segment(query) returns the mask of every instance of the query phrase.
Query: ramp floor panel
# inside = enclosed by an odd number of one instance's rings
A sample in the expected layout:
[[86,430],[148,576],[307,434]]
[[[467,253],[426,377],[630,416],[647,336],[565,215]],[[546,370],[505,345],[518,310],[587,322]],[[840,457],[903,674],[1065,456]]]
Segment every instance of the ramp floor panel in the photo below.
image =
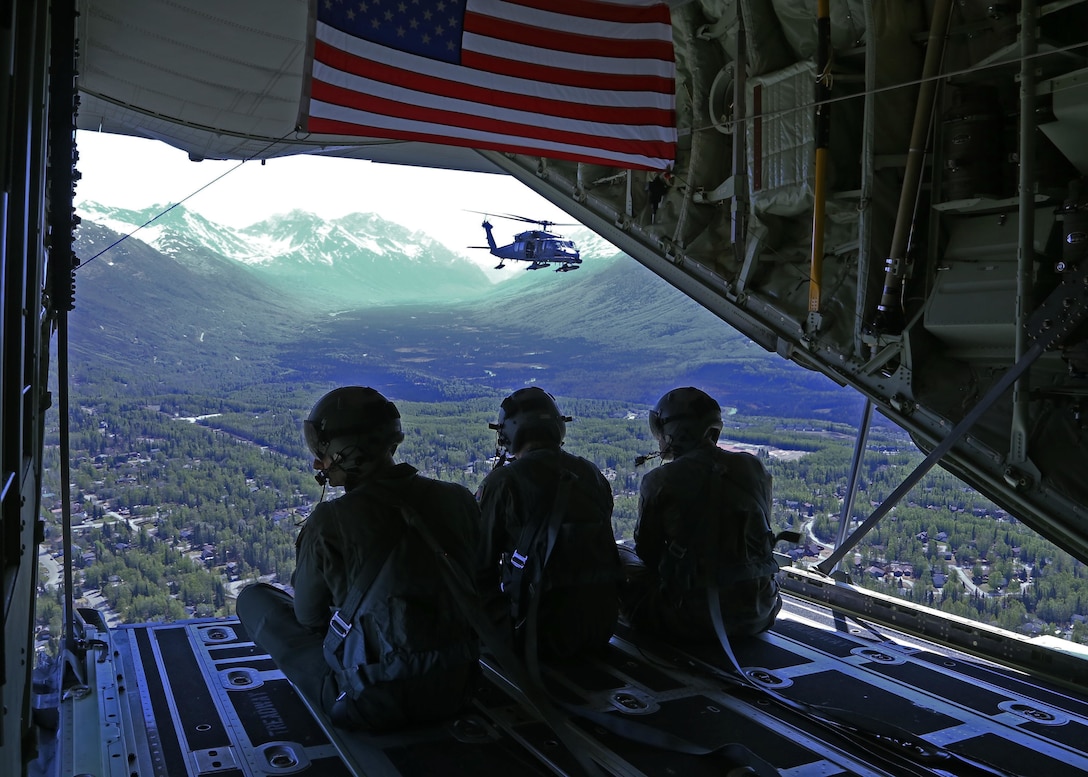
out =
[[[825,611],[814,619],[811,604],[787,606],[772,632],[732,645],[747,681],[739,681],[718,645],[679,648],[633,635],[621,627],[604,655],[575,665],[545,667],[544,684],[568,716],[567,735],[608,773],[636,777],[724,774],[735,763],[721,751],[700,755],[649,745],[645,731],[663,733],[689,750],[710,750],[738,742],[784,776],[805,777],[819,775],[874,776],[939,773],[890,747],[872,747],[873,740],[845,734],[819,717],[842,711],[851,724],[904,733],[907,738],[1003,768],[1009,775],[1088,775],[1088,699],[1084,694]],[[85,718],[91,709],[108,719],[100,722],[111,767],[99,773],[129,777],[247,777],[296,774],[413,777],[417,775],[580,774],[575,759],[499,667],[485,657],[479,693],[463,716],[446,724],[379,736],[339,731],[308,707],[266,654],[251,642],[235,619],[118,627],[105,635],[95,662],[96,677],[86,698],[69,700]]]

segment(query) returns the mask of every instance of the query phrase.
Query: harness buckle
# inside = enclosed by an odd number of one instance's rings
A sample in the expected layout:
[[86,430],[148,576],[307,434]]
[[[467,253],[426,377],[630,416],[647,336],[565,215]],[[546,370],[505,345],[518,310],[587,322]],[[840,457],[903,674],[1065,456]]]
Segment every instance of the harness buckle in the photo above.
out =
[[339,638],[344,639],[352,629],[352,624],[342,619],[339,609],[330,620],[329,627]]
[[528,556],[515,549],[511,556],[511,565],[518,569],[523,569],[528,559]]
[[676,559],[683,559],[686,555],[688,549],[680,545],[675,540],[668,545],[668,553]]

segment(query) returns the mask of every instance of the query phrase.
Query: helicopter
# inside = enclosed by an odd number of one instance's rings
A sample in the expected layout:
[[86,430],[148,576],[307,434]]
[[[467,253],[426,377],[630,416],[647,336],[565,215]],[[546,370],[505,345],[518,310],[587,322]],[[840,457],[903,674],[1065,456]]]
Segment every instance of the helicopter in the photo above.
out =
[[526,270],[538,270],[557,263],[556,272],[567,272],[578,269],[581,263],[580,252],[572,241],[560,235],[549,232],[549,227],[565,225],[546,220],[532,219],[522,216],[507,214],[499,217],[537,225],[541,228],[518,233],[511,244],[499,246],[493,235],[493,227],[489,220],[490,216],[484,213],[485,219],[482,224],[486,234],[487,246],[469,246],[469,248],[485,248],[501,260],[495,269],[504,269],[506,260],[531,262]]

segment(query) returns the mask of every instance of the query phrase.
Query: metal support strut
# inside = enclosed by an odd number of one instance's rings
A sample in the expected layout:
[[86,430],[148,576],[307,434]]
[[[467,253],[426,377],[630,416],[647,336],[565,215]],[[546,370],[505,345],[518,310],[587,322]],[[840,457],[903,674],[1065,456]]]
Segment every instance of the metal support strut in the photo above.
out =
[[867,398],[863,411],[862,420],[857,433],[847,488],[847,492],[842,509],[836,543],[836,547],[842,546],[845,542],[857,492],[857,486],[861,464],[865,451],[872,418],[873,404],[871,398]]
[[1060,283],[1033,314],[1027,326],[1027,336],[1034,342],[917,467],[873,512],[846,541],[840,544],[831,555],[816,565],[816,569],[828,575],[841,560],[918,482],[1028,369],[1044,352],[1059,345],[1084,317],[1088,304],[1088,262],[1066,274]]

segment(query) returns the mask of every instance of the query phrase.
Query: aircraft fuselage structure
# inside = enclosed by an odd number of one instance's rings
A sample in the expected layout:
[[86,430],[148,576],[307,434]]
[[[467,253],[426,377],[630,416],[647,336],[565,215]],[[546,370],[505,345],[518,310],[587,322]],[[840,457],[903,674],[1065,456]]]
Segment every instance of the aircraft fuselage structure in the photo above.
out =
[[[850,705],[858,723],[873,717],[881,698],[915,730],[885,729],[867,747],[731,695],[691,654],[647,654],[623,635],[613,640],[607,702],[617,714],[648,714],[681,697],[696,722],[727,713],[769,736],[761,753],[796,773],[931,774],[930,766],[887,748],[921,742],[985,759],[999,745],[1026,775],[1046,758],[1047,774],[1088,772],[1085,661],[1014,635],[856,588],[836,564],[934,465],[944,467],[1081,562],[1088,562],[1088,414],[1088,189],[1088,2],[1081,0],[870,2],[707,0],[672,7],[679,142],[666,189],[647,191],[654,172],[431,143],[296,133],[308,49],[308,4],[291,0],[237,0],[220,8],[195,0],[26,0],[4,6],[2,117],[0,216],[2,359],[0,363],[0,581],[3,597],[0,775],[26,775],[44,740],[55,739],[58,769],[84,757],[75,773],[288,774],[322,758],[339,759],[352,745],[303,709],[317,747],[286,741],[290,726],[259,734],[246,730],[235,703],[243,689],[264,688],[258,711],[273,686],[297,700],[273,667],[243,665],[255,648],[235,621],[148,625],[117,630],[71,606],[72,570],[67,560],[62,702],[42,703],[32,682],[45,410],[53,403],[66,419],[67,312],[73,306],[72,192],[79,175],[74,129],[156,138],[200,159],[266,159],[303,153],[511,175],[768,350],[863,394],[868,401],[857,441],[861,452],[873,409],[908,431],[928,457],[893,493],[844,520],[835,555],[811,569],[785,567],[780,575],[795,612],[759,644],[775,654],[741,651],[746,668],[784,692],[807,688]],[[433,750],[465,745],[484,758],[490,741],[533,753],[521,764],[532,775],[565,770],[527,728],[518,689],[492,665],[484,668],[493,696],[480,702],[488,722]],[[500,260],[577,268],[577,248],[550,259],[535,252],[562,239],[544,230],[529,230],[500,248],[484,223],[490,249]],[[420,742],[405,740],[351,750],[355,772],[410,773],[412,756],[430,753]],[[576,731],[598,763],[614,774],[644,773],[638,746],[611,745],[584,726]],[[55,336],[60,384],[55,398],[48,389],[50,343]],[[70,494],[64,494],[64,531],[70,535]],[[183,703],[206,700],[195,719]]]

